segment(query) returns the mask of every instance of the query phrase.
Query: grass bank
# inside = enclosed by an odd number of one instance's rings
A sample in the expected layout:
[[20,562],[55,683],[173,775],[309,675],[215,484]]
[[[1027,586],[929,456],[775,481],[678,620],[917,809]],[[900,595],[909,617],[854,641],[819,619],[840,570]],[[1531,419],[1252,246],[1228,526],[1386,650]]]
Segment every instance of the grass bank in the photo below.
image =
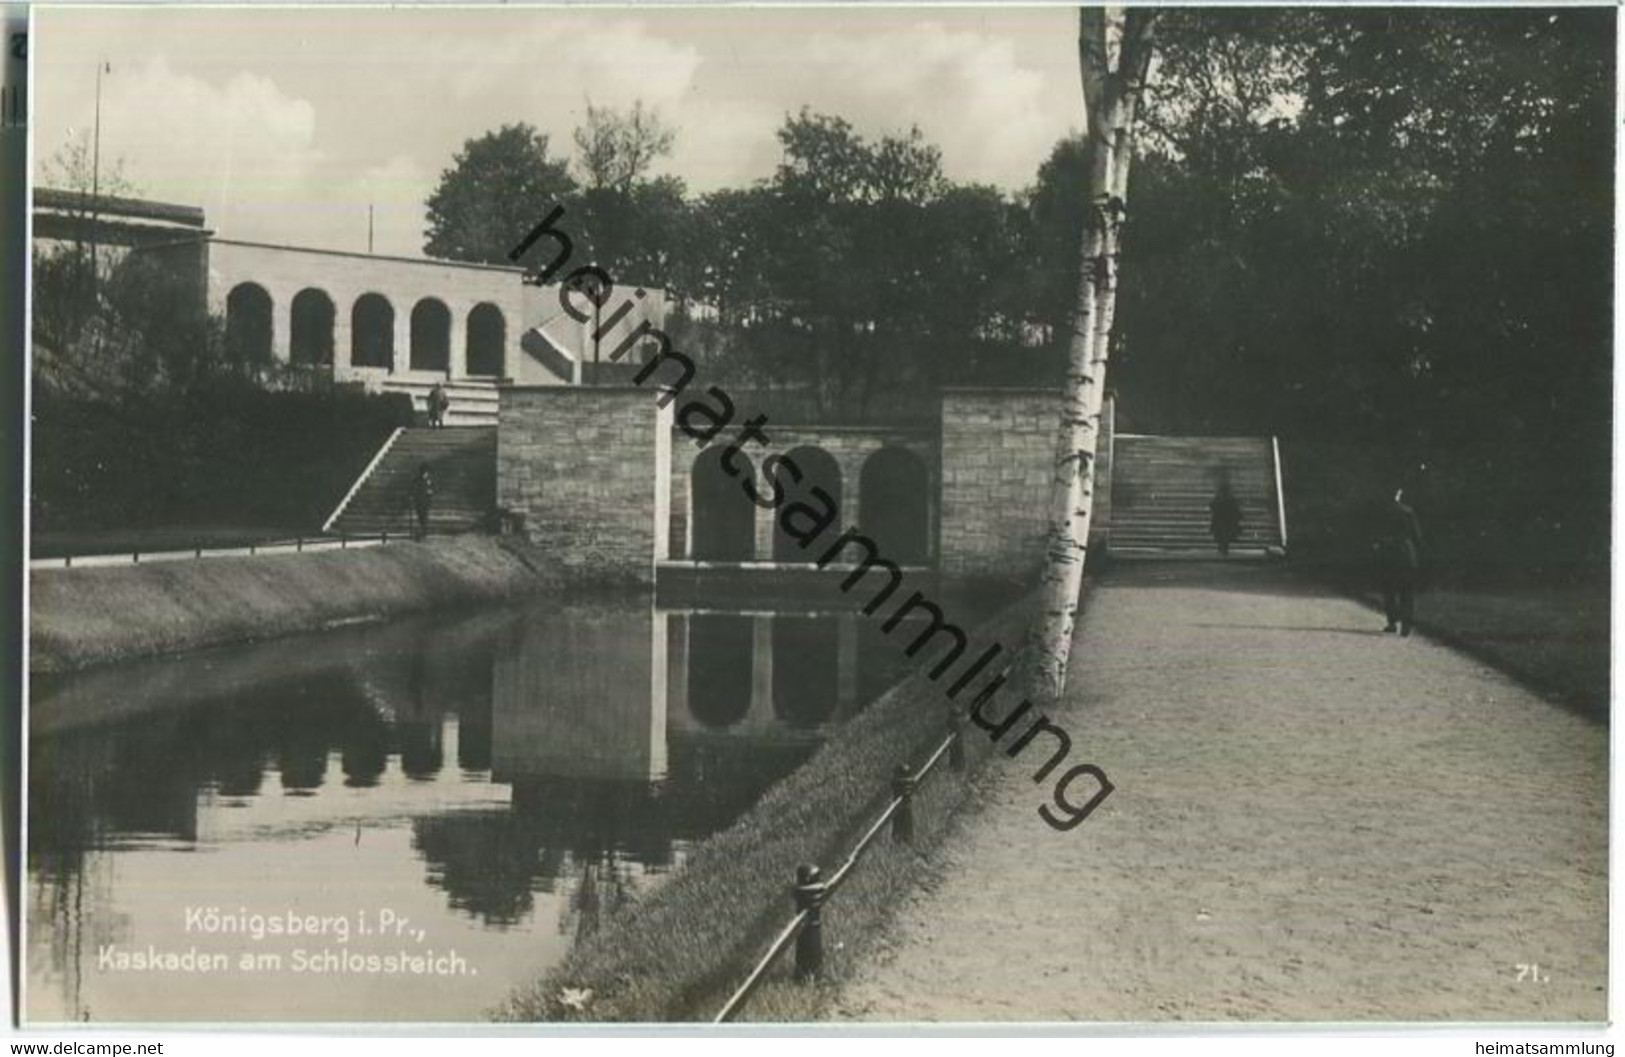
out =
[[[946,732],[945,688],[917,670],[835,733],[805,765],[773,787],[755,807],[731,827],[698,845],[678,875],[636,902],[576,947],[540,981],[519,991],[494,1015],[512,1021],[568,1020],[661,1022],[710,1019],[792,913],[789,887],[797,865],[811,861],[831,870],[889,798],[889,779],[901,761],[918,766]],[[916,840],[911,846],[895,846],[884,836],[826,908],[824,929],[828,975],[823,985],[809,988],[789,983],[790,958],[783,958],[741,1019],[807,1019],[853,966],[863,941],[919,877],[915,862],[948,832],[947,820],[967,796],[967,783],[943,764],[923,785],[916,799]],[[972,644],[1002,643],[1009,652],[1024,644],[1033,606],[1030,599],[1016,603],[979,627]],[[968,727],[967,762],[971,771],[990,754],[988,740],[978,728]]]
[[113,567],[36,570],[30,574],[30,671],[38,673],[67,671],[101,663],[264,638],[421,611],[503,600],[557,587],[557,579],[529,553],[497,539],[469,536],[421,543],[402,542],[381,547],[309,554],[214,558]]
[[[1421,630],[1512,675],[1533,688],[1558,699],[1581,714],[1606,722],[1609,714],[1610,648],[1610,587],[1607,569],[1600,569],[1591,577],[1576,579],[1553,576],[1547,579],[1471,576],[1441,572],[1425,584],[1416,601],[1416,625]],[[1353,585],[1350,591],[1380,613],[1381,597],[1366,585]]]

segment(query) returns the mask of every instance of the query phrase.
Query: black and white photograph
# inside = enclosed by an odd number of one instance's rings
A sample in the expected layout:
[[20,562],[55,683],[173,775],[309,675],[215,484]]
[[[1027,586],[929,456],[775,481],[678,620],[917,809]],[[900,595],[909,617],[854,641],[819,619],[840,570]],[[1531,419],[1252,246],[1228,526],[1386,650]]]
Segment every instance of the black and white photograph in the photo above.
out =
[[1611,595],[1618,10],[1616,6],[164,5],[34,4],[25,29],[27,76],[0,104],[30,155],[8,192],[26,214],[24,393],[21,739],[16,1013],[23,1028],[582,1030],[609,1025],[797,1025],[837,1035],[888,1026],[1043,1025],[1068,1032],[1471,1028],[1452,1053],[1532,1027],[1567,1031],[1572,1052],[1609,1056]]

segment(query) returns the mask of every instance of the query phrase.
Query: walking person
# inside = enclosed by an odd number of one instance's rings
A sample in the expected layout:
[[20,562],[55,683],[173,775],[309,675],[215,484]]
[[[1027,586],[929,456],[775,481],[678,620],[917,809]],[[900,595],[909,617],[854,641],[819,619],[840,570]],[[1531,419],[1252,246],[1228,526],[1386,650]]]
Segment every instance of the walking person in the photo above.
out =
[[1239,536],[1242,520],[1242,511],[1239,502],[1235,496],[1229,480],[1225,478],[1220,483],[1217,491],[1210,503],[1210,531],[1217,545],[1221,557],[1227,557],[1230,546]]
[[1392,500],[1383,510],[1374,547],[1386,619],[1385,632],[1408,637],[1412,631],[1414,616],[1414,598],[1422,564],[1422,533],[1419,521],[1414,511],[1404,500],[1404,491],[1401,487],[1394,494]]
[[414,539],[421,541],[427,537],[429,519],[434,491],[431,473],[427,463],[421,463],[413,483],[411,499],[415,515]]

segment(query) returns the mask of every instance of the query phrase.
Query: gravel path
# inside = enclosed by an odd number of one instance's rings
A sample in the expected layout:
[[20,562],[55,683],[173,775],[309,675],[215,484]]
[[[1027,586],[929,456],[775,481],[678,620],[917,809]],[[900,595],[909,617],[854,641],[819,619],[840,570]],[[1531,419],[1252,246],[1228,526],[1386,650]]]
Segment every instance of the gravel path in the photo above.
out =
[[[1263,565],[1147,564],[1122,568],[1096,588],[1076,642],[1066,709],[1056,715],[1078,743],[1072,758],[1103,767],[1117,789],[1079,828],[1060,834],[1037,817],[1054,784],[1030,781],[1037,753],[987,763],[981,808],[964,820],[839,1001],[836,1017],[881,1020],[1600,1020],[1606,1017],[1608,730],[1553,705],[1483,665],[1430,640],[1381,635],[1381,616]],[[1521,982],[1518,964],[1539,964]]]

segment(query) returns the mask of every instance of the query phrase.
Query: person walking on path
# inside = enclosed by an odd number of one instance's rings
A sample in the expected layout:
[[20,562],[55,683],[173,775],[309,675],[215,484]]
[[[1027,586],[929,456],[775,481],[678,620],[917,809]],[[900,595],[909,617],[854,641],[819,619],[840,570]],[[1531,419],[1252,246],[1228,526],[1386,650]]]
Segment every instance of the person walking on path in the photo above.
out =
[[429,423],[432,428],[443,428],[445,414],[449,407],[449,397],[443,385],[437,382],[428,394],[427,405]]
[[431,473],[427,463],[421,463],[413,483],[412,494],[412,503],[416,519],[415,524],[414,539],[421,541],[427,536],[429,519],[434,490]]
[[1218,489],[1210,504],[1210,531],[1222,557],[1227,557],[1230,546],[1239,536],[1242,518],[1241,506],[1235,496],[1228,478],[1220,481]]
[[1385,633],[1397,632],[1404,638],[1411,634],[1414,617],[1414,598],[1421,567],[1422,534],[1419,521],[1413,509],[1404,502],[1404,490],[1399,488],[1383,511],[1375,544],[1379,583],[1383,598],[1386,620]]

